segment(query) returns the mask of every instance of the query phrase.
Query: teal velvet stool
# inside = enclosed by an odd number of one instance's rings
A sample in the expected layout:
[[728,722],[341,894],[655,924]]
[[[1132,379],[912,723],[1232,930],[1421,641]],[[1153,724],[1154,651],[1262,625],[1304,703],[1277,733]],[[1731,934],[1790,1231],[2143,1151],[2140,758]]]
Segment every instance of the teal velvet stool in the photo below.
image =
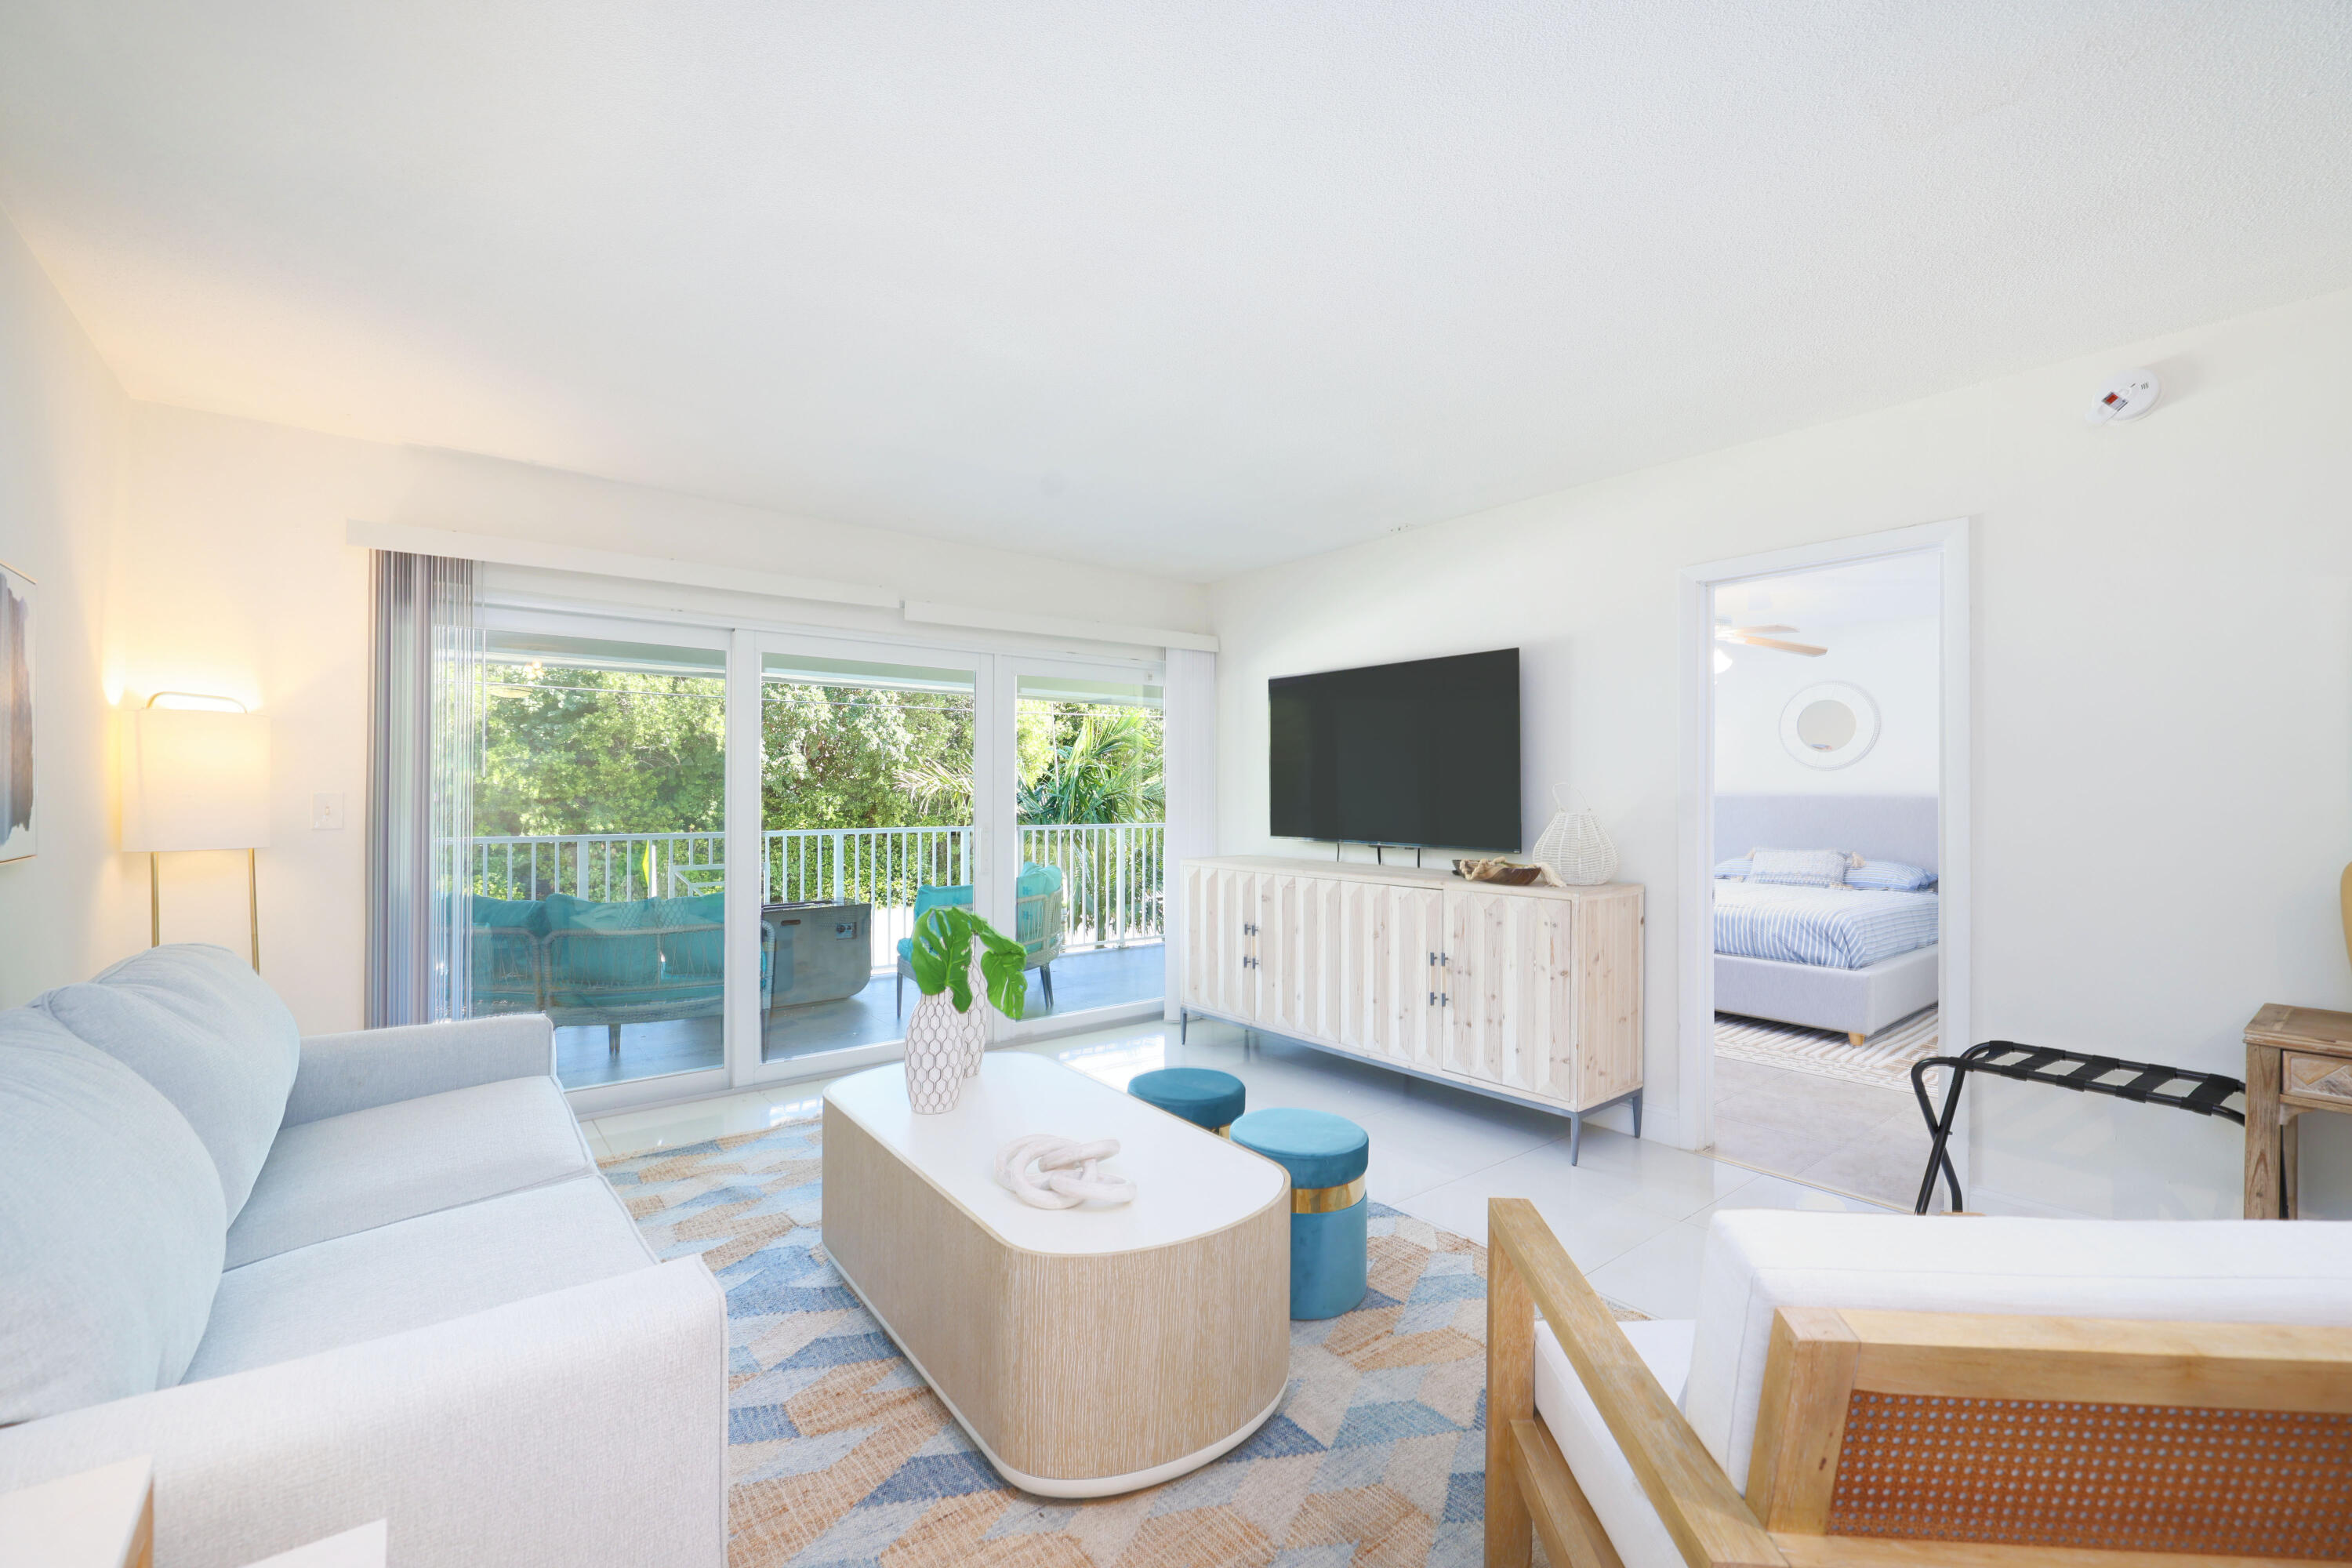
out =
[[1368,1210],[1364,1179],[1369,1159],[1369,1135],[1352,1121],[1336,1115],[1301,1109],[1270,1109],[1246,1113],[1232,1125],[1232,1140],[1286,1166],[1292,1182],[1291,1247],[1291,1316],[1295,1321],[1332,1318],[1357,1308],[1367,1292]]
[[1243,1115],[1245,1106],[1245,1088],[1238,1078],[1222,1071],[1194,1068],[1172,1068],[1138,1074],[1129,1084],[1129,1094],[1209,1131],[1229,1136],[1232,1124]]

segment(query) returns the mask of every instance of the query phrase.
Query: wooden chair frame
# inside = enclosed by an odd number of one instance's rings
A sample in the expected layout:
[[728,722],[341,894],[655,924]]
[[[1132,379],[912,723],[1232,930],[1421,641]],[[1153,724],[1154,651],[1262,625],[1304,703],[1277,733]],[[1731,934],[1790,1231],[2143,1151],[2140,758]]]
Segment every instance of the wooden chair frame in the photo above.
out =
[[1541,1312],[1689,1568],[2241,1568],[2291,1560],[2162,1551],[1995,1545],[1972,1542],[1826,1533],[1849,1409],[1856,1394],[2122,1405],[2210,1410],[2352,1415],[2352,1329],[1923,1313],[1818,1308],[1783,1309],[1775,1316],[1746,1496],[1739,1493],[1627,1340],[1607,1309],[1528,1200],[1494,1198],[1489,1206],[1486,1568],[1528,1568],[1538,1534],[1553,1568],[1623,1568],[1534,1405],[1534,1316]]

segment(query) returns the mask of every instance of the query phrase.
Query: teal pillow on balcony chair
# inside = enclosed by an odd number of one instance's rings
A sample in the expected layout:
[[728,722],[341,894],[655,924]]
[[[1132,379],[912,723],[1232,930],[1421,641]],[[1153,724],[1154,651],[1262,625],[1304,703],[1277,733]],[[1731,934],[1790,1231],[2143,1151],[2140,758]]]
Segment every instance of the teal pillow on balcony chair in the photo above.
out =
[[[1025,949],[1024,968],[1038,970],[1047,1007],[1053,1006],[1052,961],[1060,955],[1062,942],[1062,893],[1064,875],[1060,868],[1024,862],[1016,884],[1016,938]],[[971,884],[919,887],[917,890],[912,919],[918,922],[931,909],[940,907],[973,908],[975,894]],[[903,1013],[904,984],[911,975],[911,937],[898,942],[897,1008]]]

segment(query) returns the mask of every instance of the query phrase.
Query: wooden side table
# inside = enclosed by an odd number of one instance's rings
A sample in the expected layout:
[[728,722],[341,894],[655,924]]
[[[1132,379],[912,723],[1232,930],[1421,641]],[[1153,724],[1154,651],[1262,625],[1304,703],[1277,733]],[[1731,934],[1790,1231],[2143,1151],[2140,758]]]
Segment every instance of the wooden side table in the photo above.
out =
[[2352,1014],[2271,1004],[2260,1009],[2245,1031],[2246,1056],[2244,1217],[2251,1218],[2296,1217],[2296,1120],[2310,1110],[2352,1114]]

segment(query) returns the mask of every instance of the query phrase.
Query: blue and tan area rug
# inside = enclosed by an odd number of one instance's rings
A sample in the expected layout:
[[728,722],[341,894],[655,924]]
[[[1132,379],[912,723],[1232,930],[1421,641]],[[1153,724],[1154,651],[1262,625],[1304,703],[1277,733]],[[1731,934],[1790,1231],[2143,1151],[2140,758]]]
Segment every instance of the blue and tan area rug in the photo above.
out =
[[1214,1568],[1469,1565],[1482,1560],[1485,1248],[1381,1205],[1372,1207],[1370,1293],[1362,1308],[1335,1320],[1294,1324],[1290,1388],[1282,1407],[1252,1438],[1217,1463],[1153,1489],[1081,1504],[1035,1498],[1002,1482],[825,1259],[820,1229],[821,1121],[811,1121],[604,1163],[658,1256],[702,1255],[726,1291],[730,1322],[730,1568]]

